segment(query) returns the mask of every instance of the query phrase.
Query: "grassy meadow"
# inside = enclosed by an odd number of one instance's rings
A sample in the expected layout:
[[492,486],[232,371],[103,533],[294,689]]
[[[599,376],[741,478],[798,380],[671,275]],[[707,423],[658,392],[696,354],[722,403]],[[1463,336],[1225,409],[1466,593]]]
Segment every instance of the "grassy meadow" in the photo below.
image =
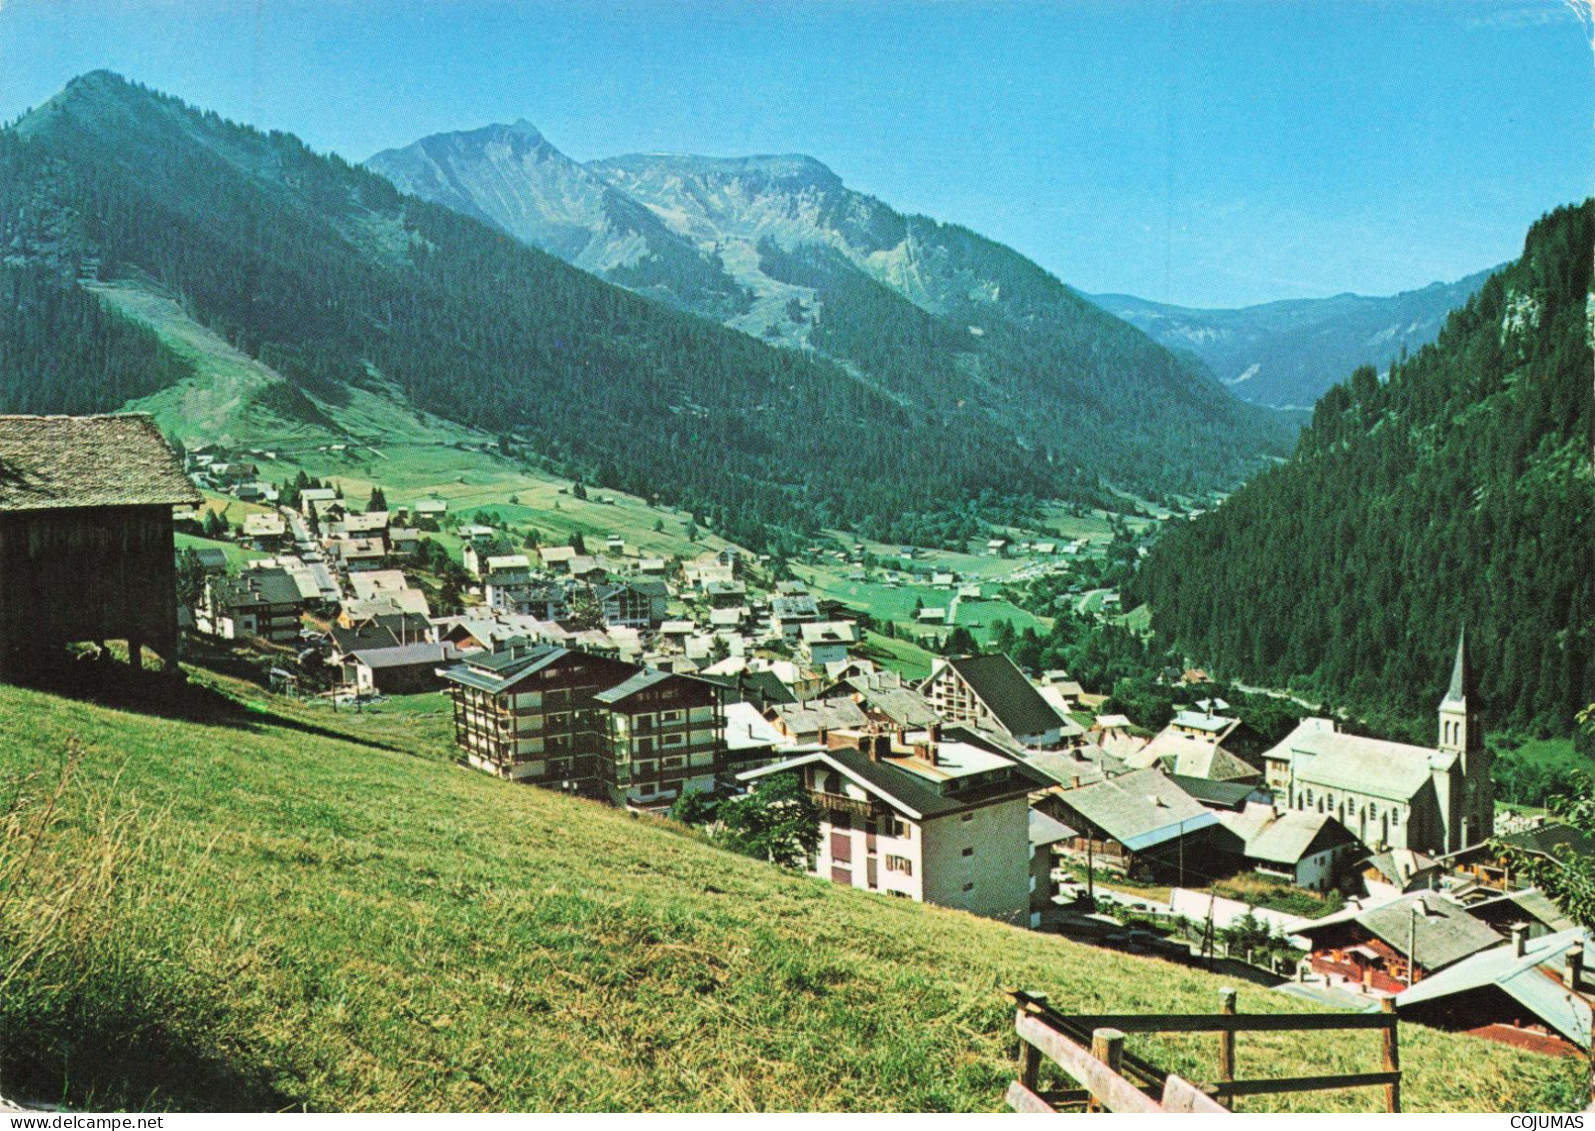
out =
[[[291,704],[252,686],[198,670],[182,698],[155,715],[150,695],[123,694],[139,711],[7,687],[0,697],[0,1078],[9,1094],[91,1108],[390,1110],[998,1110],[1016,1062],[1005,984],[1045,991],[1066,1010],[1212,1011],[1222,982],[1203,973],[803,878],[714,848],[681,829],[463,770],[454,764],[444,715],[420,698],[359,715]],[[1568,1110],[1580,1085],[1580,1065],[1404,1025],[1405,1099],[1411,1110]],[[1245,1075],[1369,1070],[1378,1056],[1370,1033],[1242,1035],[1238,1060]],[[1132,1039],[1132,1048],[1197,1079],[1214,1075],[1212,1039]],[[1304,1110],[1372,1110],[1379,1096],[1366,1091],[1245,1101]],[[1242,1010],[1298,1012],[1304,1002],[1245,986]]]

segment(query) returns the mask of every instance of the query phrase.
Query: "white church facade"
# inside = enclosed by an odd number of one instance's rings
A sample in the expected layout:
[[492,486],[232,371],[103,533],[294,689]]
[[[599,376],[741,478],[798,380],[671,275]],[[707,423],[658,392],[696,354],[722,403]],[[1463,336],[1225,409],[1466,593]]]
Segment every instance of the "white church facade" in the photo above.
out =
[[1438,708],[1438,746],[1429,748],[1340,733],[1330,719],[1309,718],[1264,756],[1266,781],[1281,808],[1331,814],[1372,850],[1407,849],[1440,855],[1477,844],[1494,834],[1494,792],[1491,777],[1491,755],[1485,744],[1464,634],[1459,641],[1450,684]]

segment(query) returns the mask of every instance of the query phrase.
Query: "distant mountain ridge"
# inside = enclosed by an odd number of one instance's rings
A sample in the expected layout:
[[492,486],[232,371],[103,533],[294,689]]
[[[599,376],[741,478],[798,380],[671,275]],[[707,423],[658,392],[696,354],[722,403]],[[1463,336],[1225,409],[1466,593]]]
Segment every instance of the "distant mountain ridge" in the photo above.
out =
[[1370,364],[1383,371],[1404,352],[1414,352],[1436,339],[1449,312],[1464,305],[1499,266],[1451,283],[1438,283],[1390,296],[1366,296],[1348,293],[1320,299],[1285,300],[1235,309],[1199,309],[1168,305],[1118,293],[1087,296],[1104,309],[1144,330],[1166,347],[1198,356],[1236,395],[1256,403],[1289,408],[1307,408],[1359,365]]
[[[580,164],[551,149],[539,134],[537,159],[506,157],[500,138],[520,125],[439,135],[371,157],[366,166],[390,178],[400,189],[492,221],[513,236],[632,289],[659,296],[763,340],[824,356],[900,402],[954,418],[977,408],[1038,458],[1069,478],[1096,465],[1108,479],[1130,472],[1152,492],[1192,491],[1239,474],[1258,453],[1283,453],[1289,441],[1287,422],[1229,396],[1199,361],[1174,355],[1126,322],[1099,309],[1022,255],[962,227],[903,212],[849,187],[821,161],[797,153],[723,158],[639,153]],[[658,260],[690,252],[731,281],[746,301],[730,307],[669,283]],[[629,257],[610,267],[591,248],[613,249],[623,228],[646,237],[623,245]],[[638,221],[617,225],[618,195],[668,232]]]

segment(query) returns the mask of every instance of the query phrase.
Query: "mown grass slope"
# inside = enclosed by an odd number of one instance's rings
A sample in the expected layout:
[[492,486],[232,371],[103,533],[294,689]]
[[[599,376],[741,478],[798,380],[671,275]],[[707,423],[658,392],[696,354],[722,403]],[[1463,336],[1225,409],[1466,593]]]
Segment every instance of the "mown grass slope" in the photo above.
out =
[[[23,801],[0,811],[0,1090],[94,1106],[355,1109],[998,1109],[1015,1061],[1005,983],[1047,991],[1065,1009],[1213,1010],[1220,980],[1159,961],[1114,955],[954,913],[844,890],[723,852],[673,828],[532,789],[507,785],[455,767],[438,729],[404,717],[314,715],[203,672],[177,718],[130,712],[27,690],[0,688],[0,782]],[[1402,1033],[1411,1109],[1565,1109],[1577,1091],[1577,1066],[1407,1025]],[[1371,1069],[1377,1053],[1370,1033],[1331,1037],[1242,1035],[1239,1060],[1245,1075]],[[1173,1039],[1132,1045],[1197,1078],[1213,1073],[1210,1043]],[[1368,1092],[1277,1099],[1304,1109],[1368,1109],[1378,1097]],[[1297,1011],[1303,1006],[1263,989],[1244,990],[1243,1011]],[[48,798],[67,750],[76,750],[75,774],[52,808]]]

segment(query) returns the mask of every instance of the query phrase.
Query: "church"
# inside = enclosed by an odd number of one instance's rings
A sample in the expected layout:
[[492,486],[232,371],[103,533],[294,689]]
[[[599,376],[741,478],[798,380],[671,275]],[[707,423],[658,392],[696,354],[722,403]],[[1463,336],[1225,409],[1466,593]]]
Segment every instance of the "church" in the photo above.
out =
[[1302,721],[1292,733],[1264,755],[1266,781],[1281,808],[1331,814],[1372,850],[1409,849],[1435,855],[1453,852],[1489,839],[1494,829],[1494,800],[1490,752],[1486,749],[1464,629],[1458,643],[1450,684],[1438,707],[1438,743],[1434,749],[1340,733],[1331,719],[1311,718]]

